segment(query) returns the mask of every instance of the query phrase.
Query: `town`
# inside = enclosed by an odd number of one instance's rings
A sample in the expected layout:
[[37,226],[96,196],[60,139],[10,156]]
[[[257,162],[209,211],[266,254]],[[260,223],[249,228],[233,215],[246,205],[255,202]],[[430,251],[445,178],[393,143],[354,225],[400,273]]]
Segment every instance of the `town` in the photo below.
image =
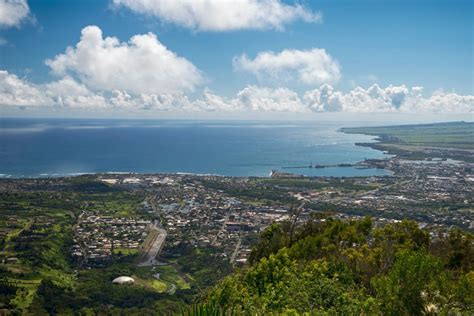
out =
[[79,215],[78,222],[75,229],[74,244],[72,248],[72,255],[78,259],[80,258],[89,263],[103,260],[109,258],[113,255],[123,255],[137,253],[139,248],[146,238],[147,234],[146,228],[150,225],[150,221],[136,219],[107,216],[101,215],[102,213],[98,211],[85,211]]
[[[363,177],[308,177],[275,170],[270,177],[232,177],[215,175],[108,173],[84,175],[74,177],[6,179],[0,180],[1,207],[0,234],[1,239],[0,266],[6,273],[8,282],[14,282],[19,302],[33,303],[31,293],[38,290],[42,279],[47,276],[65,283],[94,284],[98,278],[106,289],[113,280],[133,280],[135,287],[147,289],[151,293],[186,293],[192,297],[194,289],[209,287],[238,267],[246,266],[265,229],[275,223],[286,225],[300,225],[310,220],[323,222],[331,218],[347,222],[370,217],[373,227],[382,227],[408,219],[412,220],[434,240],[448,236],[453,227],[467,231],[474,231],[474,184],[473,163],[446,159],[408,160],[392,158],[364,160],[355,165],[359,168],[382,168],[389,171],[390,175]],[[37,266],[39,270],[31,270],[30,265]]]
[[[406,219],[416,220],[420,227],[428,229],[433,236],[452,227],[473,231],[474,177],[472,163],[446,160],[413,161],[393,158],[379,160],[366,160],[357,164],[361,167],[383,168],[392,172],[391,176],[367,177],[306,177],[276,172],[269,178],[247,177],[235,177],[183,174],[102,174],[82,176],[74,178],[54,178],[13,180],[3,179],[0,185],[2,192],[34,192],[40,186],[42,192],[56,192],[66,191],[67,186],[84,178],[92,189],[110,190],[127,194],[122,204],[115,198],[109,203],[94,201],[81,203],[79,207],[67,210],[71,215],[73,235],[70,254],[78,266],[103,266],[121,257],[135,256],[137,265],[149,254],[157,255],[156,261],[148,264],[156,265],[177,256],[184,247],[208,250],[211,255],[234,266],[245,264],[259,233],[274,222],[289,220],[303,221],[314,214],[323,213],[336,218],[353,219],[371,216],[375,225],[381,225]],[[21,231],[16,238],[20,241],[37,237],[38,232],[27,236],[26,232],[38,227],[57,225],[55,221],[42,215],[26,220],[16,212],[4,213],[5,222],[9,225],[1,232],[6,239],[10,232]],[[15,261],[15,257],[5,256],[2,261]]]
[[[72,250],[74,256],[84,259],[106,259],[114,254],[130,254],[139,252],[149,230],[150,218],[156,220],[168,234],[160,247],[165,253],[171,254],[185,244],[194,247],[211,249],[213,254],[227,260],[233,266],[245,263],[258,234],[272,223],[295,218],[301,222],[316,212],[325,212],[336,218],[355,219],[370,215],[377,226],[407,218],[418,221],[420,227],[429,228],[432,235],[436,235],[440,230],[455,226],[470,230],[474,230],[473,215],[474,198],[473,193],[474,178],[472,164],[448,161],[411,161],[392,158],[383,160],[367,160],[359,163],[360,166],[383,168],[393,172],[393,176],[349,178],[315,177],[307,178],[275,173],[272,178],[239,178],[202,175],[171,174],[157,175],[117,174],[98,175],[98,180],[108,185],[142,194],[146,197],[140,205],[148,220],[138,217],[130,219],[104,216],[99,212],[84,211],[79,217],[75,229],[75,244]],[[277,194],[279,199],[271,199]]]

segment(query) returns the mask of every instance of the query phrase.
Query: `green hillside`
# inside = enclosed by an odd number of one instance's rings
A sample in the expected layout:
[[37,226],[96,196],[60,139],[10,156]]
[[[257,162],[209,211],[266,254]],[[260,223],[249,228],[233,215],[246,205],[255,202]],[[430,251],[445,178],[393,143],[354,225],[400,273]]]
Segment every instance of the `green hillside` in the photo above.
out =
[[225,278],[208,293],[202,304],[194,307],[188,314],[195,315],[202,313],[263,315],[268,314],[287,314],[292,315],[310,313],[316,315],[470,315],[474,312],[474,259],[473,236],[454,229],[445,237],[431,238],[427,232],[420,230],[414,222],[407,221],[388,225],[383,228],[373,228],[370,219],[348,222],[314,217],[294,228],[289,222],[272,225],[263,232],[258,243],[253,249],[249,266]]

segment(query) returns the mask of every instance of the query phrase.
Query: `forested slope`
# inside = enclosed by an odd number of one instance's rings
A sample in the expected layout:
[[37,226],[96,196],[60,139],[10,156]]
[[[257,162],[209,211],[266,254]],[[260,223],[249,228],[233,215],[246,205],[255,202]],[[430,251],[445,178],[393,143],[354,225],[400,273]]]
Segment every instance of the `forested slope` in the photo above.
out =
[[415,222],[406,221],[387,225],[382,228],[374,228],[370,219],[347,222],[325,218],[313,218],[299,225],[294,225],[288,222],[272,225],[263,232],[259,242],[253,249],[249,266],[225,278],[206,295],[202,304],[194,307],[189,314],[210,313],[238,314],[301,313],[351,315],[363,314],[404,315],[433,315],[437,314],[470,315],[474,314],[474,259],[473,236],[456,229],[430,238],[429,233],[419,229]]

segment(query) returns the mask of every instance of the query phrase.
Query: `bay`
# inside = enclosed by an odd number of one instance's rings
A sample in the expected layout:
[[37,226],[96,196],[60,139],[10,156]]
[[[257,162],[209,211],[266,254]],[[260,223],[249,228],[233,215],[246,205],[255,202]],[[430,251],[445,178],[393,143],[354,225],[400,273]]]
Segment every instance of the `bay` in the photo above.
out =
[[[306,166],[310,164],[333,165],[343,163],[354,163],[365,159],[387,157],[382,152],[365,147],[355,146],[356,142],[373,142],[373,136],[338,133],[340,127],[348,126],[347,123],[333,122],[231,121],[155,120],[85,119],[31,119],[1,118],[0,123],[0,173],[4,177],[23,177],[58,176],[85,173],[110,172],[161,173],[189,173],[234,176],[268,176],[272,169],[314,176],[356,176],[387,175],[388,171],[377,169],[358,169],[351,167],[336,167],[316,169],[281,169],[290,166]],[[364,122],[351,122],[351,126],[362,126]]]

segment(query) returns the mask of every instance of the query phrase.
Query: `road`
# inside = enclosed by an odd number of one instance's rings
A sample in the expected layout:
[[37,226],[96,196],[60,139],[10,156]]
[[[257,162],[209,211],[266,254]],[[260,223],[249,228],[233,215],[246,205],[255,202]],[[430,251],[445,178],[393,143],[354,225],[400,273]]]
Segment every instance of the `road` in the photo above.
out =
[[228,223],[229,216],[227,213],[224,219],[223,223],[220,228],[217,234],[212,239],[210,244],[214,247],[218,239],[218,237],[225,229],[227,221]]
[[[84,265],[88,258],[87,255],[86,247],[85,246],[84,241],[81,241],[80,246],[80,251],[81,251],[83,255],[82,257],[83,257],[79,265],[81,267]],[[84,210],[83,209],[81,213],[78,217],[76,222],[73,226],[72,230],[74,231],[72,232],[76,232],[77,227],[80,226],[81,223]]]
[[150,232],[147,238],[143,244],[143,251],[138,262],[138,266],[152,266],[157,264],[156,258],[161,250],[167,235],[167,231],[159,227],[155,224],[150,225]]
[[400,182],[396,182],[392,184],[388,185],[378,188],[369,191],[365,191],[355,196],[364,196],[370,194],[375,194],[379,192],[380,190],[384,190],[389,189],[395,186],[402,186],[414,180],[410,179],[405,181]]
[[240,250],[241,242],[241,237],[239,233],[238,241],[232,254],[230,258],[230,262],[233,267],[235,265],[235,261],[238,254],[239,248]]

